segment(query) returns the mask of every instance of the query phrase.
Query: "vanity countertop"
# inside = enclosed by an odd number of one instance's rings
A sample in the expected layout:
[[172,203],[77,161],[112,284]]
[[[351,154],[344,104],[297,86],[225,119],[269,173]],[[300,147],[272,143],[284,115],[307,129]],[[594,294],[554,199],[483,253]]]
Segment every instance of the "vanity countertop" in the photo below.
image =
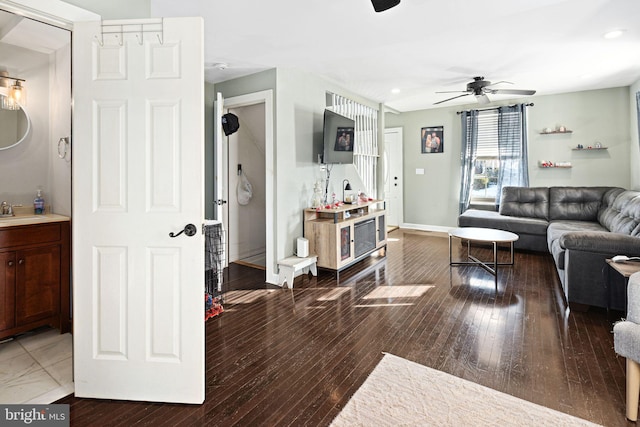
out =
[[56,214],[43,214],[39,215],[31,214],[29,215],[18,215],[11,217],[0,217],[0,228],[22,225],[42,224],[45,223],[57,222],[70,221],[70,217],[62,215]]

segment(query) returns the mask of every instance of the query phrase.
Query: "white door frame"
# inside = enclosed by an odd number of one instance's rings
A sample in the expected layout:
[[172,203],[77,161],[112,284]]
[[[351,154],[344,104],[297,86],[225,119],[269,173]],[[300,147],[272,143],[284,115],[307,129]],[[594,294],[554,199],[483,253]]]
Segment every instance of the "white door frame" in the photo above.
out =
[[[277,284],[278,280],[278,276],[275,272],[275,256],[276,252],[275,243],[275,224],[274,220],[275,204],[275,175],[274,152],[274,139],[273,90],[265,90],[257,92],[228,98],[224,98],[224,108],[225,112],[230,109],[264,103],[265,107],[265,209],[266,235],[266,283]],[[225,165],[228,162],[228,151],[224,149],[224,154],[227,158],[222,159]]]
[[[386,157],[386,138],[387,134],[395,133],[398,134],[398,144],[395,145],[397,158],[399,159],[400,165],[400,171],[397,172],[401,175],[401,188],[404,188],[403,154],[403,127],[396,127],[392,128],[384,128],[385,144],[385,156],[383,182],[386,182],[390,175],[390,165],[388,160]],[[399,191],[398,198],[399,203],[398,206],[398,226],[402,227],[404,224],[404,217],[403,208],[404,204],[403,199],[403,191]],[[386,200],[386,193],[385,198]]]

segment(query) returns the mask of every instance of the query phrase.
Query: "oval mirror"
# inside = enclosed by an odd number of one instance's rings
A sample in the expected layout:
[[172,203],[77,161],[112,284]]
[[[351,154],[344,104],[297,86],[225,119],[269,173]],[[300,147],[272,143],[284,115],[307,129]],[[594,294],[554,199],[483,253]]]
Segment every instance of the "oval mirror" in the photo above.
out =
[[0,150],[8,149],[17,145],[26,138],[30,131],[31,123],[27,112],[21,105],[21,108],[17,110],[12,110],[0,109],[0,129],[3,129],[0,133]]

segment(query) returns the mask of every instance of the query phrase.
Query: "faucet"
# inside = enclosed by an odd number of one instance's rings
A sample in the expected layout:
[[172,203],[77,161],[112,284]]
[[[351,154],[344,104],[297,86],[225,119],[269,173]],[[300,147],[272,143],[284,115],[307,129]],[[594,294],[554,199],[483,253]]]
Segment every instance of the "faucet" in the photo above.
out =
[[0,215],[9,216],[13,216],[14,214],[12,205],[6,202],[7,201],[3,201],[0,205]]

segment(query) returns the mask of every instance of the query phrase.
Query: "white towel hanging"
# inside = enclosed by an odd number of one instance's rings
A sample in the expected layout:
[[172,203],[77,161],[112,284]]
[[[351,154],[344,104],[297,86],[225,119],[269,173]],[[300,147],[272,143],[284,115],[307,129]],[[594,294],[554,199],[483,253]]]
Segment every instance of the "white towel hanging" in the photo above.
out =
[[247,205],[252,197],[252,186],[245,174],[241,171],[237,186],[237,197],[239,205]]

